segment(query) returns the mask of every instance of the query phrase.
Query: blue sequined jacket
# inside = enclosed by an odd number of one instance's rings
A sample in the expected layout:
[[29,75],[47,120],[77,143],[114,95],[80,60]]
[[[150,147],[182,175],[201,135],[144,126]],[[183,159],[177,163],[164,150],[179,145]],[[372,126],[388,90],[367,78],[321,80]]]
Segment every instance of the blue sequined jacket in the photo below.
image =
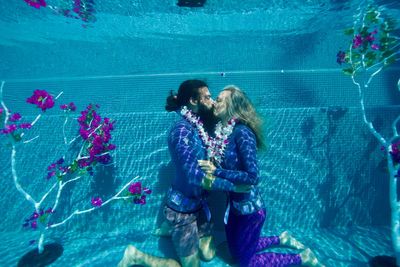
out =
[[[176,172],[171,185],[167,198],[167,206],[175,210],[182,212],[193,212],[202,208],[206,195],[206,191],[202,187],[202,181],[205,175],[198,164],[198,160],[202,159],[206,159],[206,150],[195,126],[183,118],[174,124],[170,131],[168,139],[168,145],[172,161],[175,167]],[[215,190],[232,191],[234,187],[233,183],[228,180],[216,178],[211,189]]]
[[257,162],[257,155],[256,138],[252,130],[247,126],[237,123],[231,134],[228,138],[228,143],[225,149],[223,159],[220,166],[214,171],[214,175],[236,184],[245,184],[254,185],[249,193],[243,193],[229,192],[230,210],[239,214],[250,214],[264,207],[263,202],[257,187],[259,180],[259,172]]

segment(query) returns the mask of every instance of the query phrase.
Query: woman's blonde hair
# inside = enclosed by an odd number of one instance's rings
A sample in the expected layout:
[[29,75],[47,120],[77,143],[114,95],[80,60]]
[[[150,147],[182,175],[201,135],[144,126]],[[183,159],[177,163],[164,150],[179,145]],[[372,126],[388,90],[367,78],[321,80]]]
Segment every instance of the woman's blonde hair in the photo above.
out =
[[231,96],[226,99],[226,110],[228,118],[235,117],[242,123],[250,128],[256,136],[257,148],[265,148],[264,136],[262,126],[262,120],[259,115],[256,111],[253,105],[250,100],[242,90],[234,85],[229,85],[222,89],[225,91],[229,91]]

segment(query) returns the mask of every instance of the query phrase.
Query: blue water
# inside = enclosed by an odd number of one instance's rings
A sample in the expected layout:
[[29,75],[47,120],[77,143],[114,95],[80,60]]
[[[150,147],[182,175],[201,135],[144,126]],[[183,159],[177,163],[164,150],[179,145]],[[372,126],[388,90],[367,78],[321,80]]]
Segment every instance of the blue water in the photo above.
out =
[[[55,95],[63,91],[59,104],[74,101],[80,111],[90,103],[99,103],[101,115],[116,119],[112,140],[117,146],[111,166],[99,167],[95,176],[65,187],[55,219],[62,220],[75,210],[90,207],[90,197],[97,195],[106,199],[137,174],[144,185],[154,190],[144,206],[115,202],[89,214],[77,216],[64,225],[47,233],[46,240],[60,242],[64,248],[63,254],[52,266],[116,266],[128,242],[153,255],[175,257],[170,240],[149,235],[162,219],[161,210],[163,199],[173,172],[166,144],[168,129],[177,116],[163,111],[164,102],[169,90],[176,89],[184,79],[201,78],[207,81],[214,97],[226,84],[236,84],[247,92],[264,119],[268,149],[258,155],[262,179],[260,187],[269,212],[262,232],[271,235],[287,230],[312,249],[321,261],[328,266],[366,266],[369,259],[377,255],[392,255],[388,178],[379,144],[362,122],[357,91],[349,77],[343,75],[336,61],[336,52],[347,44],[341,29],[351,26],[353,16],[362,1],[312,1],[287,3],[283,1],[209,1],[200,9],[179,8],[171,1],[102,1],[96,4],[96,22],[86,23],[80,20],[61,16],[48,8],[34,9],[21,0],[5,4],[0,11],[0,80],[5,81],[2,99],[13,112],[19,112],[29,121],[39,112],[25,102],[35,88],[45,89]],[[52,184],[45,179],[47,166],[59,158],[65,150],[61,130],[64,119],[57,110],[49,110],[27,134],[27,139],[39,136],[35,141],[17,147],[16,166],[21,185],[36,198],[40,198]],[[0,266],[15,266],[22,255],[35,247],[28,242],[38,238],[37,231],[22,229],[23,220],[32,213],[33,208],[14,187],[10,165],[11,150],[2,140],[0,154],[0,176],[3,183],[0,204],[3,220],[0,234]],[[377,76],[366,93],[367,115],[385,135],[389,135],[391,123],[399,112],[399,96],[395,86],[399,77],[398,63]],[[213,193],[210,200],[215,223],[218,257],[204,266],[227,266],[222,219],[225,200],[222,193]],[[388,2],[378,2],[390,13],[399,16],[399,4]],[[73,119],[66,129],[67,137],[74,138],[77,129]],[[63,2],[48,0],[48,4],[54,7]]]

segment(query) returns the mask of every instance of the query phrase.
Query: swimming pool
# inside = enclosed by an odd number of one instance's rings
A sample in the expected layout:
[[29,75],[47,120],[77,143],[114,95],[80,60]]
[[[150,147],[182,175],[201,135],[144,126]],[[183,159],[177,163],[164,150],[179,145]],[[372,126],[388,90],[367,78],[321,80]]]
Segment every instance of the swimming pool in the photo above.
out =
[[[61,91],[60,103],[74,102],[80,111],[90,103],[98,103],[100,113],[116,121],[112,139],[116,146],[112,164],[98,169],[94,177],[66,187],[61,198],[56,218],[63,219],[76,209],[89,206],[91,196],[97,195],[108,198],[137,174],[143,185],[152,189],[145,205],[130,205],[122,201],[113,203],[91,213],[71,219],[66,224],[47,233],[47,240],[60,242],[64,248],[63,255],[50,266],[116,266],[126,245],[131,242],[143,250],[159,255],[174,256],[169,239],[153,237],[150,233],[160,221],[163,198],[173,174],[166,141],[169,126],[178,116],[164,112],[164,103],[169,90],[176,89],[184,79],[201,78],[207,81],[214,96],[227,84],[235,84],[246,91],[263,116],[268,149],[259,153],[262,180],[261,186],[268,213],[264,234],[277,234],[287,229],[313,250],[326,266],[364,266],[373,255],[393,255],[390,238],[390,216],[388,175],[382,164],[384,157],[379,144],[368,131],[362,121],[357,91],[349,77],[343,75],[336,61],[336,53],[346,45],[341,31],[352,24],[352,17],[362,1],[310,1],[289,4],[284,1],[208,1],[203,8],[180,8],[172,1],[157,2],[125,1],[96,3],[96,21],[89,22],[60,15],[50,7],[34,9],[21,0],[7,5],[0,11],[0,45],[1,53],[0,80],[4,81],[3,100],[13,112],[18,111],[31,121],[39,111],[24,102],[34,89],[44,89],[56,95]],[[40,136],[39,140],[17,147],[17,167],[21,184],[38,199],[47,187],[46,168],[65,151],[61,131],[64,119],[56,110],[48,110],[35,127],[30,130],[26,137]],[[4,188],[0,203],[3,216],[0,266],[15,265],[23,254],[34,248],[28,241],[38,239],[38,233],[21,226],[34,209],[14,187],[10,165],[10,147],[2,146],[0,172]],[[366,95],[367,114],[383,133],[389,133],[392,122],[399,112],[397,92],[394,87],[399,77],[399,64],[392,66],[373,80]],[[224,250],[222,217],[225,203],[223,194],[212,193],[211,202],[220,251]],[[379,2],[391,13],[398,16],[399,4]],[[203,266],[226,266],[222,256]],[[72,137],[77,129],[69,125],[66,132]],[[46,1],[53,7],[59,6],[63,1]]]

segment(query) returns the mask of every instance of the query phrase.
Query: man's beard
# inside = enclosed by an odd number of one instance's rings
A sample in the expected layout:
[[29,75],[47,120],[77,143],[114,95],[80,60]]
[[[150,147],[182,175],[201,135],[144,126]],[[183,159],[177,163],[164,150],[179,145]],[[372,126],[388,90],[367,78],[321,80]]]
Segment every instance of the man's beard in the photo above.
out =
[[215,126],[218,120],[218,119],[214,114],[214,108],[209,108],[203,104],[201,103],[199,103],[198,115],[203,122],[204,129],[208,132],[209,135],[213,136],[214,134]]

